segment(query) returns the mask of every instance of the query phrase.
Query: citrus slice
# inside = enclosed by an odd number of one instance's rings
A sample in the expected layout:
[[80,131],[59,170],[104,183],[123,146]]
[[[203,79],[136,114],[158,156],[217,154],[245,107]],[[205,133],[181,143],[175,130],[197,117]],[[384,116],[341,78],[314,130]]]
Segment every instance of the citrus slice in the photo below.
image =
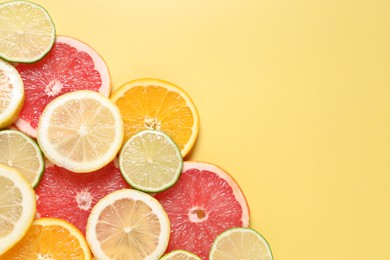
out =
[[82,90],[68,93],[58,97],[50,103],[48,105],[43,112],[39,123],[38,132],[38,142],[43,152],[48,159],[57,165],[74,172],[90,172],[101,168],[113,160],[121,147],[123,139],[123,122],[118,108],[106,97],[94,91]]
[[214,242],[210,252],[209,259],[212,260],[236,260],[234,259],[251,260],[255,259],[258,260],[272,260],[273,258],[270,248],[266,240],[256,231],[250,228],[243,228],[238,227],[229,229],[218,235]]
[[38,184],[44,169],[44,163],[43,156],[40,149],[35,141],[21,132],[14,130],[4,130],[0,132],[0,163],[7,165],[14,168],[19,171],[28,182],[34,187]]
[[65,93],[80,90],[91,90],[99,92],[108,97],[111,91],[109,71],[104,61],[96,51],[86,44],[76,39],[65,36],[57,36],[54,46],[48,54],[41,60],[32,64],[17,64],[16,68],[19,72],[23,81],[25,89],[25,102],[15,126],[26,134],[35,138],[37,135],[36,129],[38,125],[41,114],[47,104],[57,97]]
[[36,209],[35,194],[31,186],[17,170],[4,165],[0,164],[0,255],[1,255],[19,241],[25,235],[31,224],[34,218]]
[[42,178],[39,184],[35,190],[37,195],[37,215],[40,217],[51,217],[63,219],[73,224],[84,234],[85,233],[88,217],[94,205],[101,199],[108,194],[114,191],[130,187],[124,179],[120,172],[119,168],[115,162],[112,162],[97,171],[81,174],[72,172],[57,166],[47,160],[45,170]]
[[168,217],[159,202],[149,195],[140,191],[128,189],[124,189],[111,193],[98,202],[94,207],[88,220],[86,236],[92,252],[97,259],[137,259],[154,260],[159,258],[165,251],[168,243],[170,232],[170,226]]
[[17,70],[12,66],[6,62],[0,59],[0,129],[8,126],[16,120],[19,113],[22,108],[24,100],[24,89],[23,82]]
[[42,218],[34,221],[31,227],[23,239],[20,241],[0,258],[12,260],[13,259],[75,259],[86,260],[91,259],[91,254],[84,236],[82,234],[78,229],[69,223],[63,220],[54,218]]
[[55,38],[55,26],[48,12],[40,6],[34,3],[26,1],[10,1],[0,5],[0,57],[6,60],[14,62],[25,62],[29,63],[34,62],[40,59],[49,52],[53,45]]
[[183,162],[180,150],[178,148],[171,138],[164,133],[156,130],[143,130],[132,136],[125,144],[120,152],[119,163],[122,174],[129,184],[134,188],[148,192],[158,192],[168,188],[175,184],[181,173]]
[[161,130],[171,137],[178,146],[181,151],[183,157],[188,154],[194,144],[198,134],[199,128],[199,118],[197,110],[193,102],[186,92],[174,84],[158,79],[139,79],[128,82],[120,87],[112,94],[111,99],[119,108],[123,116],[125,128],[125,140],[127,140],[136,133],[144,129],[148,129]]
[[249,226],[249,209],[245,198],[241,190],[238,185],[231,176],[219,167],[208,163],[200,162],[184,162],[183,170],[179,179],[175,185],[165,191],[156,194],[155,198],[160,201],[168,215],[171,223],[171,234],[167,252],[179,249],[183,249],[194,253],[204,259],[207,259],[212,244],[216,236],[227,229],[233,227]]
[[201,258],[194,254],[188,251],[184,250],[175,250],[167,254],[160,258],[160,260],[201,260]]

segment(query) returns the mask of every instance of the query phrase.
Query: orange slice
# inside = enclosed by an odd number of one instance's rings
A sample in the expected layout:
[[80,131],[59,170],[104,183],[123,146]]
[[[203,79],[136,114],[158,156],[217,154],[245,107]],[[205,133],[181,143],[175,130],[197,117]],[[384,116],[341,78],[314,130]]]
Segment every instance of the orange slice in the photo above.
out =
[[1,259],[81,259],[91,259],[91,254],[84,236],[82,234],[78,229],[71,224],[63,220],[54,218],[42,218],[34,221],[31,227],[25,236],[19,242],[3,255],[0,258]]
[[125,135],[125,141],[138,132],[145,129],[151,129],[163,131],[172,138],[179,148],[183,157],[190,151],[194,144],[199,131],[199,118],[197,110],[193,102],[186,92],[179,87],[171,83],[162,80],[146,78],[148,79],[139,79],[128,82],[120,87],[112,94],[111,99],[120,109],[124,121]]

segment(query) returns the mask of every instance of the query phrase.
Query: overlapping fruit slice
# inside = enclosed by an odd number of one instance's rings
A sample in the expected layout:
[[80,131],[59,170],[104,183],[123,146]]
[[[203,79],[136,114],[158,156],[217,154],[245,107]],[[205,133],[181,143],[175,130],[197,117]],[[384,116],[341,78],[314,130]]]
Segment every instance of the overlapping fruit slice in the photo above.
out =
[[167,254],[160,258],[160,260],[201,260],[201,258],[190,252],[185,250],[175,250]]

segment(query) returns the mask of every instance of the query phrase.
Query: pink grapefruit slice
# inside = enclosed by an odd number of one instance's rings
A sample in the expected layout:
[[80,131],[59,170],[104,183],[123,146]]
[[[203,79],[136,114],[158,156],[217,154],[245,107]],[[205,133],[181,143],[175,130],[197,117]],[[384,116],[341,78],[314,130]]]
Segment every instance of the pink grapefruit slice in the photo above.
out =
[[214,239],[222,232],[233,227],[249,227],[249,208],[243,193],[238,185],[232,177],[222,169],[217,166],[208,163],[198,162],[184,162],[183,169],[181,176],[175,185],[167,190],[155,195],[155,198],[160,202],[167,213],[171,223],[171,235],[168,247],[166,252],[180,249],[189,251],[199,256],[203,259],[207,259]]
[[101,198],[114,191],[130,187],[121,174],[116,162],[112,162],[97,171],[81,174],[72,172],[58,166],[54,165],[50,162],[47,162],[45,171],[41,180],[36,190],[37,198],[37,217],[50,217],[63,219],[73,224],[85,235],[85,232],[88,218],[93,207]]
[[108,97],[111,92],[110,77],[108,68],[104,61],[96,51],[86,44],[76,39],[65,36],[57,36],[54,45],[48,54],[41,60],[35,63],[29,64],[18,64],[15,66],[22,78],[25,89],[25,100],[24,105],[15,124],[21,131],[36,139],[37,133],[37,128],[41,114],[47,104],[60,95],[77,90],[90,90],[99,92]]

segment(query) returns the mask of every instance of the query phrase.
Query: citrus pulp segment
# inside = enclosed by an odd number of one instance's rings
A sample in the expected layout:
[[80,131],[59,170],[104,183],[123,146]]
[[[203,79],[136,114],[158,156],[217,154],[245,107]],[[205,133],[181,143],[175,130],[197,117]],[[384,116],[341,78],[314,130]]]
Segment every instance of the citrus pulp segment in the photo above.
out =
[[37,215],[40,217],[51,217],[63,219],[73,224],[84,234],[86,229],[87,221],[93,207],[98,201],[108,194],[114,191],[130,187],[121,174],[116,162],[112,162],[100,169],[93,172],[81,174],[72,172],[51,163],[47,161],[45,171],[39,184],[35,190],[37,195]]
[[82,90],[64,94],[58,97],[47,105],[41,116],[38,129],[38,142],[43,152],[48,159],[57,165],[75,172],[91,172],[99,169],[111,162],[115,157],[122,145],[123,137],[123,122],[119,110],[108,98],[97,92],[86,90]]
[[188,251],[184,250],[175,250],[167,254],[160,258],[160,260],[201,260],[201,258],[194,254]]
[[129,189],[125,189],[111,193],[98,202],[94,207],[88,220],[86,235],[89,245],[96,258],[101,259],[137,259],[154,260],[159,258],[165,251],[168,243],[170,232],[170,226],[168,217],[159,202],[149,195],[140,191]]
[[166,189],[172,186],[177,180],[181,173],[183,162],[180,150],[170,137],[161,131],[153,130],[142,130],[131,137],[122,148],[119,158],[119,163],[121,171],[124,177],[133,188],[148,192],[158,192]]
[[51,50],[55,39],[55,26],[48,12],[40,6],[34,3],[26,1],[10,1],[0,5],[0,57],[11,62],[23,62],[30,63],[39,60]]
[[15,124],[18,129],[32,137],[37,137],[37,128],[40,116],[47,104],[57,97],[65,93],[80,90],[91,90],[99,92],[108,97],[111,91],[110,78],[109,71],[104,61],[96,51],[86,44],[76,39],[65,36],[57,36],[52,49],[42,60],[32,64],[17,64],[15,67],[19,72],[23,81],[25,89],[25,101],[18,119]]
[[238,185],[231,176],[222,169],[217,166],[208,163],[200,162],[184,162],[183,170],[179,179],[174,186],[162,192],[156,194],[155,197],[162,205],[170,218],[171,226],[171,236],[168,247],[167,252],[174,250],[181,249],[187,250],[196,254],[203,259],[207,259],[212,243],[217,235],[229,228],[234,227],[247,227],[249,224],[249,209],[245,197]]
[[14,169],[4,165],[0,164],[0,256],[21,239],[25,235],[31,224],[34,218],[36,209],[35,194],[31,186],[24,178],[21,174]]
[[86,260],[91,259],[91,254],[84,236],[78,229],[69,223],[63,220],[54,218],[42,218],[34,221],[27,233],[18,243],[2,256],[0,256],[0,259],[14,260],[21,259],[63,259]]
[[266,240],[256,231],[250,228],[232,228],[225,231],[217,236],[210,251],[209,260],[234,260],[238,259],[247,260],[274,260],[269,246]]
[[17,70],[12,66],[6,62],[0,59],[0,129],[8,126],[16,120],[19,113],[22,108],[25,96],[23,82]]
[[43,172],[44,168],[44,163],[43,156],[40,149],[35,141],[26,135],[18,131],[14,130],[4,130],[0,132],[0,163],[7,165],[14,168],[19,171],[28,182],[34,187],[37,185]]
[[126,83],[120,87],[112,94],[111,99],[119,108],[123,116],[125,128],[125,140],[127,140],[133,135],[143,129],[148,129],[161,130],[171,137],[178,146],[181,151],[183,157],[188,154],[195,142],[199,131],[199,118],[197,110],[193,102],[186,92],[179,87],[171,83],[157,79],[138,79]]

